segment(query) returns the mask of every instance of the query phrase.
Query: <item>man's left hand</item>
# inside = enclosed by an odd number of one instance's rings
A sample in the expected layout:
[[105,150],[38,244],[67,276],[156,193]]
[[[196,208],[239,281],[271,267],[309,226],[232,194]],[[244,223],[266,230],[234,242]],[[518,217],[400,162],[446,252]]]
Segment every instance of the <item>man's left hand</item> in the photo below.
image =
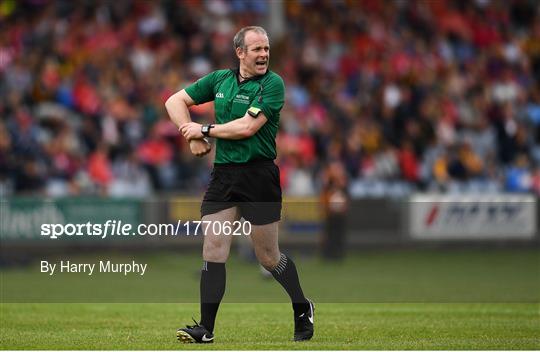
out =
[[204,137],[201,130],[202,126],[201,124],[194,122],[190,122],[188,123],[182,124],[179,129],[180,131],[183,135],[188,141],[194,139],[199,139]]

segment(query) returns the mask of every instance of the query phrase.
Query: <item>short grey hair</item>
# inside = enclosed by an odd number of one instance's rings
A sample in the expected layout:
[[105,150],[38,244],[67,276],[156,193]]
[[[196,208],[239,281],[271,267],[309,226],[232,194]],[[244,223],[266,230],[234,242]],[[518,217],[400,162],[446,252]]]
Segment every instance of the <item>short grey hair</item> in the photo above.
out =
[[233,42],[234,47],[235,51],[238,48],[246,49],[245,40],[245,36],[247,32],[252,31],[262,34],[268,37],[268,35],[264,28],[263,28],[259,26],[249,26],[241,28],[234,37]]

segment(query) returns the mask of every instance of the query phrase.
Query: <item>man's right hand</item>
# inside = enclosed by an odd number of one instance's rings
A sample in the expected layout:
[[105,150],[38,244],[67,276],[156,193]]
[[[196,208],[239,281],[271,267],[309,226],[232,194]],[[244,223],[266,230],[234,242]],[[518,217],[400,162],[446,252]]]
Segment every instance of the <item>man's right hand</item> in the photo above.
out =
[[212,147],[212,145],[204,139],[193,139],[189,141],[190,151],[196,156],[201,157],[207,154],[211,151]]

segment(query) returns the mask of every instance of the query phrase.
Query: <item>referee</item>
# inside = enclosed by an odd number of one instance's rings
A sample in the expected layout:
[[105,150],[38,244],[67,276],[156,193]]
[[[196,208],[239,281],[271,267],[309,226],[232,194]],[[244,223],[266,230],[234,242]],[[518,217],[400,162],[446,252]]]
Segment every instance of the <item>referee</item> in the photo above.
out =
[[[211,180],[201,206],[202,220],[212,222],[237,221],[242,217],[252,225],[251,237],[256,255],[259,261],[285,289],[292,302],[295,326],[294,341],[309,340],[313,335],[314,304],[304,296],[294,262],[278,250],[278,230],[282,202],[279,170],[273,161],[276,157],[276,138],[281,110],[284,103],[284,83],[281,77],[268,69],[270,49],[268,35],[263,28],[255,26],[243,27],[234,37],[234,49],[240,65],[237,69],[217,70],[201,78],[195,83],[171,96],[165,104],[169,116],[189,143],[191,152],[197,156],[203,156],[210,152],[212,146],[207,142],[206,137],[216,138],[216,155]],[[216,315],[225,290],[226,276],[225,264],[228,259],[232,237],[213,232],[215,226],[208,226],[205,232],[203,250],[203,264],[200,285],[201,318],[200,322],[177,331],[178,340],[185,342],[209,343],[214,341],[214,327]],[[214,100],[216,124],[202,125],[191,121],[188,107]]]

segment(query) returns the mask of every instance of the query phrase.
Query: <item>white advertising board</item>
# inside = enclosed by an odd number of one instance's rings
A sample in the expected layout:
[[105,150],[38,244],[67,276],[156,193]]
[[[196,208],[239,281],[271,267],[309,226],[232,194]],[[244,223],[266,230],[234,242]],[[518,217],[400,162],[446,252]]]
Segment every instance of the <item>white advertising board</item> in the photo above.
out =
[[530,239],[535,236],[537,223],[536,214],[536,198],[532,195],[501,194],[495,195],[452,195],[430,194],[416,194],[411,197],[409,205],[409,234],[413,239],[428,240],[465,240],[502,239]]

